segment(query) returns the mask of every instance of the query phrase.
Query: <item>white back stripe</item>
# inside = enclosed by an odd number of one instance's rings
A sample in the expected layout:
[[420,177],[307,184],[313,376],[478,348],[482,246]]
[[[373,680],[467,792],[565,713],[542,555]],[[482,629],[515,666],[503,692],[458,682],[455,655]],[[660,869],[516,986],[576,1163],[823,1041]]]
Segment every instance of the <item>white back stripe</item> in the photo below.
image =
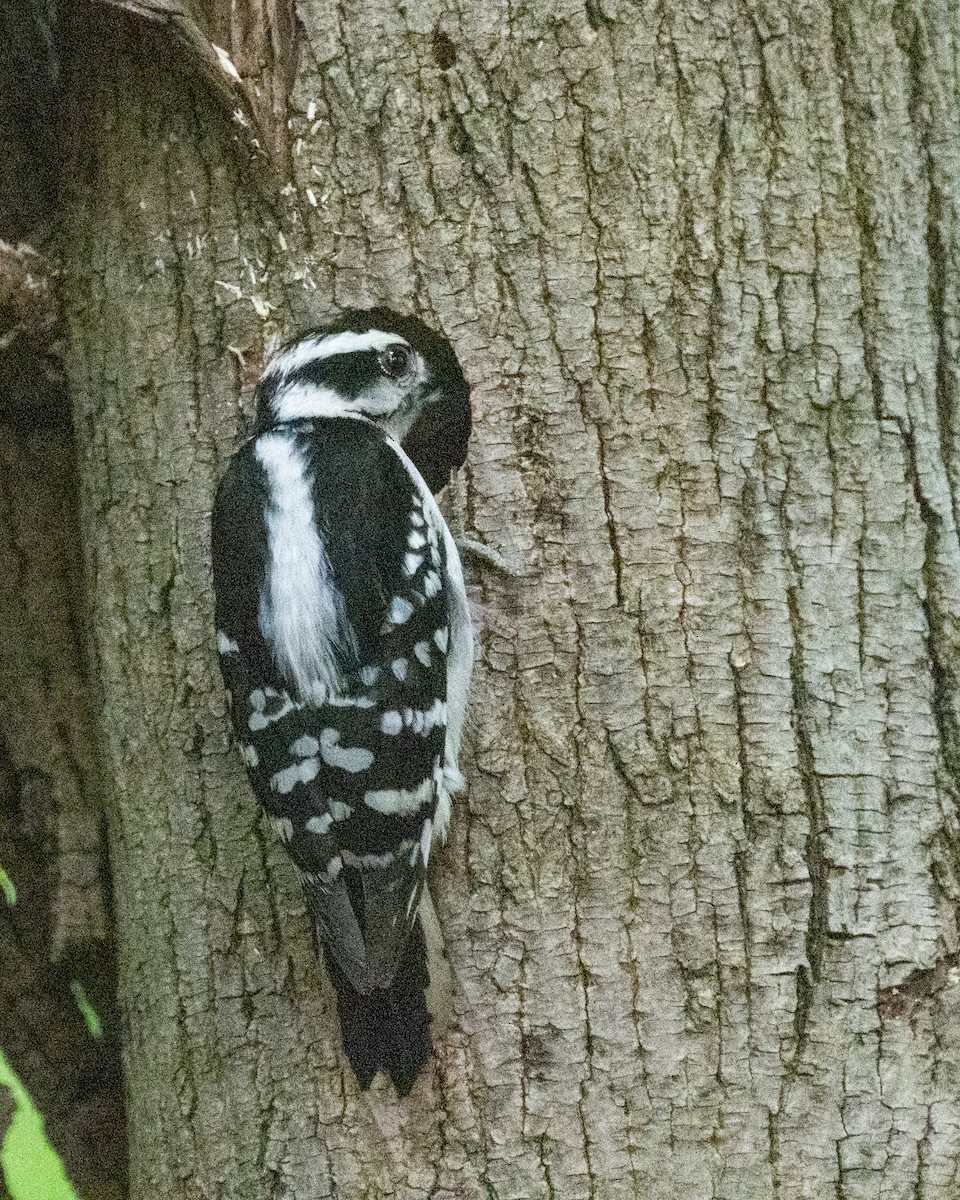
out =
[[334,647],[356,651],[356,637],[344,614],[343,600],[331,581],[329,565],[315,522],[311,482],[306,471],[306,464],[292,437],[281,432],[262,435],[257,441],[256,456],[266,472],[269,500],[266,515],[268,551],[267,578],[260,609],[260,626],[280,669],[305,695],[318,684],[335,693],[345,689],[337,664]]

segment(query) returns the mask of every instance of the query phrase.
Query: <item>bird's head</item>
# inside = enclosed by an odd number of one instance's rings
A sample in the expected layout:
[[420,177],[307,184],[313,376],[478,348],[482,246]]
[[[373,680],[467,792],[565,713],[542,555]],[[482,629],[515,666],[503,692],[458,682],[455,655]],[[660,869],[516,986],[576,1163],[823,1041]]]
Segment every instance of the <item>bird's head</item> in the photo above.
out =
[[464,464],[471,427],[470,390],[450,343],[418,319],[402,316],[384,308],[346,311],[337,321],[307,332],[283,348],[266,367],[257,388],[256,434],[281,424],[333,417],[365,418],[401,443],[433,492],[446,485],[451,471]]

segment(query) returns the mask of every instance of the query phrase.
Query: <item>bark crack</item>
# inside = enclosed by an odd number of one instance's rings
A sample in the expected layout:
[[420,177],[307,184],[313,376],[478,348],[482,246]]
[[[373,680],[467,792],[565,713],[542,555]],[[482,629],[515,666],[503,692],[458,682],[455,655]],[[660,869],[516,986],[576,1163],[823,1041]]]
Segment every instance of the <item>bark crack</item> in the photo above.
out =
[[799,774],[806,801],[808,828],[805,851],[811,891],[805,940],[806,963],[798,966],[796,974],[796,1006],[794,1024],[795,1046],[789,1065],[789,1075],[796,1075],[807,1049],[807,1029],[816,986],[820,979],[827,932],[827,894],[826,865],[822,843],[825,821],[823,800],[816,772],[809,722],[809,704],[806,687],[803,654],[803,623],[798,609],[797,584],[792,584],[786,591],[793,638],[790,659],[790,672],[794,711],[794,730]]

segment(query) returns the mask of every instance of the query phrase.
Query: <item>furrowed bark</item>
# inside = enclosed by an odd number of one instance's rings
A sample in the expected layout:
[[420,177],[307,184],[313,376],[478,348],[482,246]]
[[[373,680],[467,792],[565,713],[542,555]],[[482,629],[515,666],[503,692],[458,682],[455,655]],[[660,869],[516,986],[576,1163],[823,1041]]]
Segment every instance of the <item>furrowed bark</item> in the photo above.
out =
[[[144,53],[128,22],[98,28],[98,68],[73,86],[83,136],[59,229],[102,743],[117,805],[112,837],[125,1004],[134,1197],[294,1196],[519,1197],[945,1197],[960,1184],[960,984],[957,970],[958,262],[957,11],[947,4],[718,3],[404,6],[302,2],[297,66],[285,102],[261,107],[277,152],[268,166],[245,157],[229,112],[170,55]],[[245,431],[252,383],[273,344],[337,306],[378,302],[422,314],[450,335],[475,390],[476,434],[456,499],[468,532],[505,555],[516,577],[473,566],[481,652],[466,756],[469,788],[437,867],[436,899],[458,985],[457,1020],[439,1044],[436,1065],[402,1104],[381,1081],[364,1097],[339,1059],[331,994],[312,955],[294,875],[261,827],[228,734],[212,645],[208,521],[215,480]],[[208,4],[196,15],[214,42],[224,13]]]

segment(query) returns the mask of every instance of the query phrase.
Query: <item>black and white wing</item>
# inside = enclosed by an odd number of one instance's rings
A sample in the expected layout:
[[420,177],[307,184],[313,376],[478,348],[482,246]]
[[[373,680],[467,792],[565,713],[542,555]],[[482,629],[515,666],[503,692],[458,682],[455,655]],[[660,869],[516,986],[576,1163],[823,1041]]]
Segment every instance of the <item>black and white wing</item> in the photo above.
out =
[[430,494],[379,430],[363,421],[330,418],[305,427],[280,426],[245,445],[232,460],[217,493],[213,525],[213,560],[219,652],[236,734],[255,791],[299,869],[316,929],[342,973],[360,995],[391,986],[416,919],[440,800],[447,804],[444,783],[450,607],[446,530]]

